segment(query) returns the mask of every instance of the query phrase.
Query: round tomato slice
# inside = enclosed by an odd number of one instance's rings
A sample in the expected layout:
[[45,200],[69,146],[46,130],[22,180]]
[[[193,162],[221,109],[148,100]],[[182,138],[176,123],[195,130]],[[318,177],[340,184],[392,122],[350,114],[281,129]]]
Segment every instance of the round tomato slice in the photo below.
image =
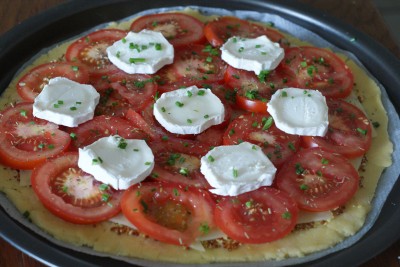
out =
[[223,81],[226,65],[220,57],[220,51],[210,45],[190,45],[179,48],[175,53],[174,63],[161,70],[158,74],[160,78],[158,81],[160,91],[164,92],[194,85],[200,87],[209,84]]
[[215,220],[218,227],[231,238],[242,243],[248,243],[257,244],[269,242],[282,238],[291,232],[296,224],[298,213],[296,202],[285,193],[277,189],[268,187],[262,187],[257,190],[245,193],[235,197],[224,197],[218,202],[215,211]]
[[267,103],[270,99],[272,95],[276,90],[287,87],[296,87],[295,77],[288,72],[281,68],[270,71],[262,71],[258,76],[253,72],[238,69],[228,66],[228,67],[225,73],[225,83],[236,92],[236,102],[237,106],[245,110],[253,112],[263,113],[267,113]]
[[77,127],[67,129],[69,130],[70,136],[73,141],[73,150],[79,148],[89,145],[101,138],[106,136],[117,135],[117,134],[126,139],[148,139],[149,137],[147,134],[130,123],[129,121],[119,117],[100,116],[96,116],[91,120],[82,124]]
[[268,114],[249,113],[240,116],[231,122],[224,134],[223,139],[223,143],[226,145],[233,145],[245,141],[255,144],[261,147],[264,152],[276,167],[280,166],[299,149],[301,138],[297,135],[288,134],[278,129],[274,123],[272,117]]
[[70,45],[67,49],[65,56],[66,60],[72,62],[79,62],[83,64],[88,66],[91,74],[100,77],[104,75],[108,75],[113,72],[120,70],[109,61],[106,51],[107,47],[112,45],[115,42],[123,38],[127,35],[126,31],[115,29],[103,29],[91,33],[77,40]]
[[125,192],[121,202],[122,211],[126,218],[142,232],[151,237],[162,242],[177,245],[189,246],[194,242],[196,238],[208,233],[215,228],[213,213],[215,206],[207,191],[193,188],[186,188],[172,184],[148,183],[142,183],[131,187]]
[[31,177],[32,187],[39,199],[47,209],[57,216],[69,222],[80,224],[91,224],[100,222],[108,219],[116,215],[120,212],[120,201],[122,197],[122,191],[115,191],[109,186],[96,181],[93,176],[82,171],[78,166],[78,153],[67,153],[51,159],[34,169]]
[[237,36],[247,38],[255,38],[262,35],[266,35],[270,40],[284,44],[286,43],[284,40],[284,36],[277,31],[264,26],[234,17],[227,16],[225,17],[220,17],[206,24],[204,28],[204,33],[207,39],[214,47],[218,47],[223,45],[229,37]]
[[329,98],[343,98],[348,96],[352,90],[354,81],[352,73],[344,61],[333,53],[325,49],[313,47],[294,47],[286,50],[282,66],[290,70],[297,78],[297,82],[301,88],[310,89],[317,89],[325,96]]
[[355,106],[343,100],[327,100],[328,110],[328,114],[329,124],[327,134],[323,137],[319,137],[303,136],[302,139],[305,147],[320,147],[329,151],[339,153],[348,158],[355,158],[364,155],[370,147],[372,142],[372,130],[371,123],[362,111]]
[[51,63],[46,63],[38,66],[32,69],[19,80],[16,86],[19,96],[25,101],[29,102],[33,102],[36,97],[42,90],[45,85],[47,85],[49,80],[56,77],[64,77],[82,84],[87,84],[89,81],[89,74],[88,69],[84,66],[80,64],[71,62],[53,62]]
[[166,181],[184,185],[202,188],[210,188],[208,182],[200,171],[200,159],[210,150],[210,143],[202,143],[197,141],[173,138],[169,138],[168,140],[152,142],[149,145],[153,152],[155,160],[155,165],[151,176],[160,181]]
[[288,193],[291,197],[297,201],[299,208],[310,211],[325,211],[334,209],[343,205],[350,200],[357,190],[359,185],[359,177],[357,172],[351,163],[345,158],[339,154],[332,153],[319,148],[311,148],[302,150],[297,153],[287,162],[280,168],[276,176],[275,181],[278,188]]
[[200,43],[206,40],[204,39],[203,28],[204,24],[197,19],[191,16],[185,14],[179,13],[167,13],[163,14],[155,14],[147,15],[143,16],[136,20],[132,23],[130,29],[135,32],[139,32],[144,29],[147,29],[159,32],[161,32],[164,36],[170,43],[176,47],[189,44]]
[[66,150],[70,143],[70,138],[67,132],[59,130],[57,125],[37,118],[32,115],[32,103],[20,103],[13,107],[6,109],[1,113],[0,124],[0,161],[7,166],[17,169],[32,169],[36,166],[42,163],[48,158],[52,157]]

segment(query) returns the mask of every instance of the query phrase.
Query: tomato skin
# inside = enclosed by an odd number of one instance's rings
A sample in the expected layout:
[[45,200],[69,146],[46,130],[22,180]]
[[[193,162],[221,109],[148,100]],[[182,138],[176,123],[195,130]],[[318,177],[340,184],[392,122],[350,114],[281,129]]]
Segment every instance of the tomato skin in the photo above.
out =
[[70,62],[79,62],[89,67],[90,74],[96,77],[100,77],[104,75],[108,75],[111,73],[119,71],[119,69],[109,61],[106,52],[106,48],[127,35],[127,32],[122,30],[116,29],[101,29],[88,34],[88,35],[82,37],[74,42],[67,48],[65,56],[66,60]]
[[218,47],[223,45],[227,39],[231,37],[236,36],[248,38],[255,38],[262,35],[266,35],[270,39],[275,42],[280,42],[284,40],[284,36],[275,30],[266,27],[258,24],[252,23],[248,21],[240,19],[235,17],[226,16],[224,17],[220,17],[206,24],[204,28],[204,33],[207,39],[213,46]]
[[131,25],[130,30],[136,32],[146,29],[162,32],[164,36],[173,46],[177,47],[190,44],[203,43],[205,39],[203,32],[203,28],[204,24],[197,19],[191,16],[185,14],[179,13],[166,13],[162,14],[152,14],[143,16],[134,21]]
[[74,62],[53,62],[51,63],[45,63],[38,66],[32,69],[27,73],[17,82],[16,86],[17,92],[21,98],[25,101],[33,103],[37,95],[41,92],[43,88],[48,82],[51,78],[60,77],[64,77],[82,84],[87,84],[89,81],[89,74],[88,69],[84,65]]
[[[69,175],[70,183],[74,179],[81,179],[82,184],[82,176],[90,176],[79,169],[77,164],[78,160],[78,153],[65,153],[49,160],[34,169],[31,177],[32,187],[42,203],[47,209],[57,216],[69,222],[77,224],[91,224],[100,222],[108,219],[116,215],[120,212],[120,201],[122,197],[122,191],[94,189],[85,188],[85,190],[92,190],[97,196],[97,200],[93,201],[87,201],[85,197],[78,194],[74,196],[78,203],[69,202],[65,196],[70,192],[61,192],[64,190],[57,187],[56,178],[65,172],[71,174],[71,169],[73,169],[73,175]],[[100,183],[96,182],[92,176],[87,180],[94,185],[92,187],[99,187]],[[102,194],[107,194],[109,201],[105,202],[101,200]],[[88,204],[76,204],[86,201]],[[79,185],[79,181],[74,183]]]
[[159,87],[159,91],[163,93],[181,88],[195,85],[199,87],[204,87],[209,84],[216,83],[221,83],[223,80],[226,68],[226,64],[220,57],[220,51],[208,45],[187,45],[176,50],[173,64],[167,66],[157,73],[161,77],[158,81]]
[[[126,218],[142,232],[157,240],[170,244],[188,246],[193,243],[196,238],[202,235],[201,227],[205,226],[210,230],[215,228],[213,213],[215,206],[207,191],[191,188],[185,188],[173,184],[144,182],[139,185],[135,185],[126,190],[122,199],[121,204],[122,211]],[[161,217],[163,213],[165,216]]]
[[272,95],[276,90],[287,87],[296,87],[297,85],[294,75],[284,69],[279,67],[276,69],[269,72],[262,76],[257,76],[252,72],[238,69],[228,66],[224,76],[224,80],[227,86],[236,92],[236,104],[238,107],[251,112],[263,113],[267,113],[267,103],[271,98]]
[[282,66],[292,72],[297,78],[297,83],[299,84],[299,88],[310,89],[318,89],[322,94],[328,98],[346,98],[352,91],[354,82],[353,75],[349,68],[345,63],[345,62],[332,52],[322,48],[310,47],[305,46],[303,47],[296,47],[290,48],[285,51],[285,57]]
[[33,117],[31,103],[20,103],[1,112],[0,123],[0,159],[3,164],[16,169],[32,169],[43,162],[48,158],[55,156],[68,148],[70,143],[70,138],[68,133],[58,129],[58,125]]
[[298,151],[300,147],[301,139],[298,135],[294,135],[288,134],[278,129],[273,122],[269,128],[266,127],[268,118],[272,117],[267,113],[263,114],[259,113],[248,113],[238,117],[231,122],[225,132],[223,138],[223,145],[234,145],[239,143],[245,141],[255,144],[261,147],[264,152],[275,166],[277,167],[281,166],[284,162]]
[[273,241],[282,238],[293,230],[297,220],[298,210],[296,202],[285,193],[277,189],[269,187],[261,187],[259,189],[239,195],[235,197],[224,197],[218,202],[214,213],[217,226],[226,234],[231,238],[242,243],[259,244]]
[[73,141],[73,146],[72,144],[71,150],[75,150],[82,147],[86,146],[94,142],[103,137],[109,136],[117,134],[124,138],[129,139],[143,139],[145,140],[149,138],[149,136],[141,130],[137,128],[127,120],[120,117],[100,116],[96,116],[91,120],[80,125],[72,128],[67,128]]
[[149,145],[153,152],[155,159],[155,165],[152,173],[152,177],[159,181],[180,184],[186,186],[191,186],[201,188],[211,188],[204,176],[200,171],[200,160],[209,150],[211,146],[209,143],[204,143],[197,141],[170,137],[168,140],[150,142]]
[[302,150],[297,153],[278,170],[275,179],[276,186],[280,189],[288,193],[292,198],[296,200],[300,209],[311,211],[326,211],[334,209],[343,205],[351,199],[359,187],[359,175],[351,163],[345,158],[339,154],[332,153],[319,148],[311,148]]
[[356,158],[365,154],[370,148],[372,141],[372,130],[371,123],[361,110],[360,110],[355,106],[343,100],[327,100],[328,110],[329,127],[327,134],[323,137],[302,136],[303,147],[320,147],[328,151],[339,153],[348,158]]

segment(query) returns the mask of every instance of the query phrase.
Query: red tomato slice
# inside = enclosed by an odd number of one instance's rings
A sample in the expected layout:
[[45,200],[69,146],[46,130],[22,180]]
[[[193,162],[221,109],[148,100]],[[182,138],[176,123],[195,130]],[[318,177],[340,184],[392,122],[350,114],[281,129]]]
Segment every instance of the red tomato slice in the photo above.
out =
[[323,137],[319,137],[303,136],[302,139],[305,147],[320,147],[329,151],[339,153],[348,158],[355,158],[364,155],[370,147],[372,142],[372,128],[370,122],[363,112],[353,105],[343,100],[329,100],[327,102],[329,110],[328,116],[329,122],[329,126],[327,134]]
[[144,29],[147,29],[159,32],[161,32],[164,36],[170,43],[176,47],[189,44],[201,43],[205,40],[203,32],[203,28],[204,24],[197,19],[191,16],[185,14],[179,13],[166,13],[164,14],[156,14],[146,15],[141,17],[134,21],[130,27],[131,31],[138,32]]
[[285,193],[274,188],[266,187],[262,187],[257,190],[245,193],[235,197],[226,197],[219,201],[215,210],[215,218],[217,226],[231,238],[242,243],[248,243],[257,244],[269,242],[282,238],[291,232],[296,224],[298,213],[296,202]]
[[289,87],[296,87],[295,77],[283,69],[278,67],[278,68],[272,71],[264,71],[258,76],[253,72],[236,69],[230,66],[229,66],[225,73],[225,83],[236,92],[236,102],[237,106],[245,110],[253,112],[263,113],[267,113],[267,103],[270,99],[273,93],[278,89]]
[[129,109],[126,114],[125,118],[132,123],[132,125],[146,133],[152,140],[161,140],[161,136],[152,128],[150,124],[147,123],[141,115],[137,112],[131,109]]
[[102,184],[94,179],[91,175],[84,172],[77,166],[78,158],[78,153],[67,153],[51,159],[34,169],[31,177],[32,187],[39,199],[47,209],[57,216],[67,221],[78,224],[91,224],[100,222],[108,219],[116,215],[120,212],[120,201],[122,197],[122,191],[116,191],[106,184]]
[[115,42],[123,38],[127,35],[126,31],[115,29],[103,29],[91,33],[79,39],[71,44],[67,49],[65,56],[66,60],[72,62],[79,62],[89,67],[90,74],[100,77],[104,75],[108,75],[113,72],[120,70],[109,61],[106,51],[107,47],[112,45]]
[[196,238],[205,234],[215,228],[214,220],[213,216],[214,204],[207,191],[191,188],[184,188],[173,184],[145,183],[130,187],[125,193],[121,202],[122,211],[126,218],[142,232],[155,239],[170,244],[188,246],[194,242]]
[[89,81],[89,74],[87,68],[83,65],[76,63],[70,62],[54,62],[52,63],[46,63],[38,66],[32,69],[19,80],[16,86],[18,94],[24,101],[33,102],[36,97],[42,90],[44,86],[48,84],[48,82],[51,78],[60,77],[64,77],[82,84],[87,84]]
[[280,168],[276,176],[275,181],[278,188],[288,193],[291,197],[297,201],[299,208],[310,211],[325,211],[334,209],[343,205],[350,200],[357,190],[359,185],[359,177],[357,172],[351,163],[345,158],[339,154],[332,153],[319,148],[302,149]]
[[80,125],[78,127],[70,128],[68,130],[73,141],[73,150],[79,148],[89,145],[101,138],[106,136],[117,135],[117,134],[126,139],[147,139],[150,137],[141,130],[132,125],[129,121],[119,117],[100,116],[96,116],[91,120]]
[[225,17],[220,17],[206,24],[204,28],[204,33],[207,39],[214,47],[218,47],[223,45],[229,37],[237,36],[247,38],[255,38],[262,35],[266,35],[270,39],[275,42],[279,42],[285,45],[284,36],[277,31],[264,26],[234,17],[227,16]]
[[157,91],[157,86],[154,76],[138,74],[127,74],[121,71],[119,71],[106,77],[103,77],[93,83],[94,85],[99,92],[101,96],[99,105],[96,111],[96,115],[110,115],[117,116],[122,115],[123,117],[129,108],[137,111],[143,110],[149,103],[153,101]]
[[161,70],[158,74],[160,78],[158,82],[160,91],[164,92],[194,85],[200,87],[209,84],[223,81],[226,65],[220,57],[220,51],[214,48],[210,45],[189,45],[179,48],[175,53],[174,63]]
[[290,70],[297,78],[300,88],[311,89],[317,89],[325,96],[329,98],[342,98],[346,97],[351,93],[354,83],[352,74],[345,62],[333,53],[325,49],[313,47],[294,47],[286,50],[282,66]]
[[211,188],[203,175],[200,171],[200,159],[210,150],[210,144],[191,140],[173,138],[169,138],[168,140],[152,142],[149,145],[153,152],[155,159],[155,165],[151,176],[160,181],[165,181],[183,185],[193,186],[201,188]]
[[223,141],[224,145],[233,145],[245,141],[255,144],[261,147],[264,152],[276,167],[280,166],[299,149],[301,138],[297,135],[291,135],[279,130],[273,122],[272,117],[268,114],[249,113],[240,116],[231,122],[224,134]]
[[20,103],[13,107],[6,109],[1,113],[0,124],[0,159],[3,164],[16,169],[32,169],[36,166],[42,163],[48,158],[52,157],[66,150],[70,143],[70,137],[67,133],[58,129],[58,125],[33,117],[31,103]]

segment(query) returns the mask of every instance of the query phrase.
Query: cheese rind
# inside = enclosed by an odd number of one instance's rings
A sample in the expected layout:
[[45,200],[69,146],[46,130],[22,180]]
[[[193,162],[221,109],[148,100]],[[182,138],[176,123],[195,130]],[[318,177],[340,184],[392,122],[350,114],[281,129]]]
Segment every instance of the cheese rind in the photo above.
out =
[[173,63],[174,55],[174,49],[173,47],[162,34],[162,33],[144,29],[138,33],[133,32],[129,32],[126,37],[116,42],[106,49],[109,60],[120,69],[129,74],[153,74],[165,65]]
[[79,153],[78,166],[84,171],[94,176],[96,180],[110,185],[116,190],[126,189],[132,185],[141,182],[150,174],[154,167],[154,156],[151,150],[144,140],[130,139],[125,139],[117,135],[102,138],[88,146],[79,149]]
[[328,108],[325,97],[318,90],[311,90],[295,88],[278,89],[272,96],[270,101],[267,105],[267,110],[273,118],[277,128],[287,133],[306,136],[325,136],[328,129],[329,122],[328,117]]
[[226,196],[235,196],[247,192],[255,190],[262,186],[268,186],[272,184],[276,171],[277,170],[259,146],[247,142],[243,142],[238,145],[216,147],[201,158],[201,171],[209,183],[214,189],[208,190],[215,194]]
[[33,106],[33,116],[61,125],[71,127],[75,127],[93,118],[95,109],[98,103],[99,103],[100,95],[92,85],[81,84],[63,77],[57,77],[49,80],[48,84],[43,89],[39,95],[35,98]]
[[232,67],[249,71],[254,71],[257,75],[264,70],[272,70],[277,67],[284,57],[284,49],[280,47],[280,45],[271,41],[264,35],[256,38],[250,38],[232,37],[228,39],[220,49],[221,51],[221,58]]
[[198,134],[212,126],[224,122],[225,110],[224,106],[218,97],[209,89],[200,89],[195,86],[192,86],[187,88],[173,91],[162,94],[161,96],[154,105],[153,113],[158,122],[167,130],[172,133],[179,134]]

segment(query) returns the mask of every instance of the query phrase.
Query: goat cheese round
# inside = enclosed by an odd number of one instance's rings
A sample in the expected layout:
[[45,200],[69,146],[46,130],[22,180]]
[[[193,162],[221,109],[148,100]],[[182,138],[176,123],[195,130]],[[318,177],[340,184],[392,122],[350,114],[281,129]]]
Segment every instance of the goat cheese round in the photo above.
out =
[[198,134],[210,127],[221,123],[224,121],[225,111],[223,104],[217,96],[209,89],[200,89],[195,86],[192,86],[187,88],[164,93],[156,102],[154,105],[153,113],[158,122],[167,130],[172,133],[179,134]]
[[226,196],[235,196],[247,192],[255,190],[263,186],[268,186],[272,184],[277,169],[274,166],[259,146],[247,142],[243,142],[238,145],[216,147],[201,158],[201,171],[209,183],[214,189],[208,190],[215,194]]
[[162,33],[144,29],[138,33],[133,32],[129,32],[126,37],[116,42],[106,49],[109,60],[120,69],[129,74],[153,74],[164,66],[173,62],[174,56],[174,49],[173,47],[162,34]]
[[270,101],[267,106],[267,110],[273,118],[277,128],[287,133],[292,134],[308,136],[324,136],[327,132],[329,123],[328,116],[328,108],[325,97],[318,90],[311,90],[295,88],[284,88],[276,91],[272,96]]
[[39,95],[35,98],[33,106],[33,116],[61,125],[71,127],[75,127],[82,123],[92,119],[94,115],[95,108],[99,102],[100,95],[92,85],[81,84],[63,77],[57,77],[49,80],[49,82],[43,89]]
[[78,166],[84,171],[92,175],[97,180],[110,185],[115,189],[120,190],[126,189],[132,185],[143,181],[152,171],[154,167],[154,156],[151,150],[144,140],[130,139],[125,139],[117,135],[102,138],[88,146],[79,149],[79,153]]
[[258,75],[263,70],[272,70],[277,67],[284,57],[284,49],[280,47],[280,45],[271,41],[264,35],[256,38],[252,38],[232,37],[227,40],[221,48],[221,58],[227,63],[233,67],[249,71],[254,71]]

